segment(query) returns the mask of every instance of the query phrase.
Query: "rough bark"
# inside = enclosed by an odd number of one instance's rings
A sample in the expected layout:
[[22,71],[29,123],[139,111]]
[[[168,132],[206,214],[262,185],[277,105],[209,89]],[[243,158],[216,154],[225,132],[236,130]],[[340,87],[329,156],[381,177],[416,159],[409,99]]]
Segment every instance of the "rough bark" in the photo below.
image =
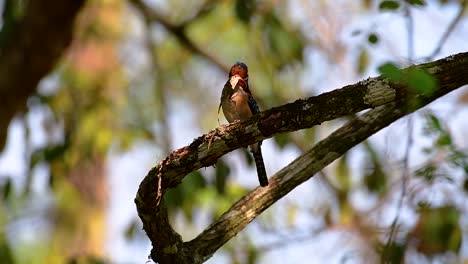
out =
[[[0,113],[0,151],[4,148],[8,126],[14,115],[25,110],[28,97],[35,93],[39,80],[47,74],[53,67],[60,56],[69,45],[72,38],[74,20],[85,1],[81,0],[68,1],[58,0],[46,0],[42,1],[24,1],[27,3],[23,15],[16,20],[5,21],[0,36],[0,104],[2,109]],[[12,0],[5,3],[12,4]]]
[[[200,263],[212,256],[217,249],[234,236],[263,211],[300,184],[308,179],[351,148],[401,117],[418,109],[438,98],[468,83],[468,75],[466,71],[468,64],[468,53],[461,53],[436,61],[416,66],[432,74],[438,82],[438,89],[430,94],[419,93],[409,89],[403,85],[393,83],[381,77],[372,78],[326,93],[267,110],[247,121],[220,127],[196,139],[188,146],[176,150],[149,172],[140,185],[135,202],[145,230],[153,245],[152,258],[160,263]],[[172,229],[167,217],[167,211],[161,200],[166,189],[176,187],[188,173],[197,169],[215,164],[218,158],[233,150],[273,136],[278,133],[288,132],[311,127],[326,121],[353,114],[368,109],[373,109],[352,120],[302,155],[271,178],[269,187],[263,188],[256,188],[238,201],[216,221],[192,241],[186,242]]]

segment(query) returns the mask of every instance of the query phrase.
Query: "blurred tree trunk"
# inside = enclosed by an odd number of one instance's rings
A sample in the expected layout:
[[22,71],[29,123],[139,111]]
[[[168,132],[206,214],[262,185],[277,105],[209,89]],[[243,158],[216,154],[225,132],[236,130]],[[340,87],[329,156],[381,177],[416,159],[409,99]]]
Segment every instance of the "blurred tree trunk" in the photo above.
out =
[[[50,166],[50,180],[55,202],[48,216],[52,224],[52,230],[50,236],[51,245],[48,249],[48,263],[62,263],[75,260],[88,259],[103,259],[106,229],[106,210],[108,206],[107,152],[110,142],[112,109],[102,102],[113,100],[118,92],[108,90],[120,88],[109,80],[120,81],[117,74],[115,46],[115,31],[106,31],[102,24],[117,24],[113,19],[120,17],[121,4],[117,1],[92,1],[84,7],[85,0],[69,1],[54,0],[38,1],[24,1],[6,0],[3,15],[4,23],[0,37],[0,101],[2,108],[0,112],[0,150],[4,147],[9,123],[16,114],[27,111],[27,99],[36,93],[39,81],[54,68],[56,63],[69,47],[68,52],[59,71],[60,87],[57,93],[49,97],[48,105],[54,113],[56,120],[64,120],[64,145],[63,152],[52,160],[44,159]],[[112,73],[115,78],[105,78]]]
[[6,139],[8,125],[16,113],[26,111],[26,102],[29,96],[35,93],[37,85],[41,79],[50,71],[71,42],[72,38],[74,21],[80,9],[84,5],[85,0],[65,1],[58,0],[28,1],[5,0],[4,4],[3,19],[4,23],[0,35],[0,104],[2,108],[0,112],[0,150],[3,150]]

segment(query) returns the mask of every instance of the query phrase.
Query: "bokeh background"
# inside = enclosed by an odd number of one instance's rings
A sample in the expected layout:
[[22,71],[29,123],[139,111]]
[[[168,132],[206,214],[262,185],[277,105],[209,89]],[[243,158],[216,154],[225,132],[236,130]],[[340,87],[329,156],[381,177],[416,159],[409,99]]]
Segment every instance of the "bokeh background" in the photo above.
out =
[[[146,263],[151,248],[137,215],[133,201],[139,184],[148,171],[173,150],[189,144],[194,138],[218,126],[218,106],[222,88],[227,79],[227,70],[235,61],[244,61],[249,67],[251,89],[263,110],[344,86],[379,73],[379,66],[389,62],[405,67],[468,50],[468,25],[466,1],[448,0],[403,0],[399,1],[349,0],[324,1],[298,0],[283,1],[271,0],[194,1],[174,0],[86,0],[74,21],[72,41],[30,94],[19,102],[25,108],[0,122],[9,126],[0,135],[4,135],[0,160],[0,263]],[[465,86],[407,118],[400,120],[355,148],[270,208],[218,251],[208,263],[468,263],[468,207],[466,202],[468,187],[468,92]],[[252,160],[246,150],[238,150],[221,158],[215,166],[194,172],[165,196],[172,223],[185,240],[193,238],[235,201],[258,184]],[[348,120],[343,118],[313,128],[276,136],[264,142],[263,152],[268,174],[272,175]],[[0,40],[1,51],[19,25],[31,8],[33,0],[3,0]],[[21,94],[29,88],[18,86],[0,88]],[[42,52],[39,40],[37,49],[28,51],[34,55]],[[0,111],[6,112],[9,104],[5,102]],[[227,123],[220,113],[221,123]]]

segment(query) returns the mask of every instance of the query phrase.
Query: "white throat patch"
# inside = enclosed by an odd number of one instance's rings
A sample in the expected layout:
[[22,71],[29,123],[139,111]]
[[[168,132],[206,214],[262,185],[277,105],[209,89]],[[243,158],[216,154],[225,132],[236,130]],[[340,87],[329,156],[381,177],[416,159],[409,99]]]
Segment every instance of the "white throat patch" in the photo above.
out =
[[233,78],[232,76],[230,80],[231,88],[234,89],[235,89],[238,83],[241,78],[238,76],[233,76]]

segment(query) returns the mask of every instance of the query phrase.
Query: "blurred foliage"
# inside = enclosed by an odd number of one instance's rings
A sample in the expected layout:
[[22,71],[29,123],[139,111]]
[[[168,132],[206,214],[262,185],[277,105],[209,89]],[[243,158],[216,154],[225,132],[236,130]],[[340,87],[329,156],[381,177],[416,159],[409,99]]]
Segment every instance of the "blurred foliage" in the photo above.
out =
[[21,18],[24,14],[25,0],[5,0],[3,3],[2,21],[3,25],[0,34],[0,42],[4,42],[9,36],[18,24]]
[[385,63],[381,65],[380,65],[378,69],[380,73],[391,81],[395,82],[399,82],[403,81],[403,74],[399,67],[396,65],[392,63]]
[[418,251],[426,255],[431,256],[449,251],[456,253],[458,253],[460,249],[462,237],[462,229],[460,225],[460,211],[456,208],[452,206],[447,206],[438,208],[426,207],[420,208],[418,221],[415,227],[409,235],[409,239],[414,242]]
[[[28,178],[25,189],[16,187],[8,175],[0,180],[0,263],[106,263],[108,255],[105,246],[109,202],[108,163],[109,153],[130,151],[139,144],[156,147],[158,154],[153,157],[155,162],[181,144],[180,139],[189,144],[191,137],[216,127],[216,112],[221,89],[227,77],[226,68],[236,61],[245,61],[249,66],[249,83],[263,110],[268,108],[335,88],[336,80],[359,80],[375,66],[375,50],[386,45],[389,36],[375,25],[352,30],[351,36],[361,39],[354,45],[343,41],[350,20],[342,14],[372,14],[387,11],[400,14],[403,8],[424,8],[429,3],[419,0],[384,1],[350,1],[344,5],[322,1],[303,1],[298,4],[303,17],[296,17],[291,2],[242,0],[222,1],[157,1],[146,7],[155,10],[161,17],[143,17],[141,10],[129,2],[113,0],[89,0],[76,25],[75,39],[50,77],[51,88],[39,90],[28,103],[31,113],[40,112],[45,116],[40,125],[46,137],[38,146],[30,141],[38,128],[26,123],[27,164]],[[384,212],[391,205],[403,172],[380,146],[369,141],[361,145],[362,161],[357,165],[353,149],[320,174],[320,194],[312,194],[318,201],[317,207],[308,201],[283,200],[260,217],[257,230],[243,232],[222,248],[233,263],[258,263],[268,247],[268,241],[258,247],[259,234],[276,234],[279,241],[284,242],[284,232],[304,233],[304,219],[324,219],[314,230],[341,229],[354,233],[392,263],[402,263],[411,247],[426,255],[431,256],[449,251],[459,252],[462,231],[459,221],[467,216],[455,206],[417,208],[411,205],[417,199],[411,195],[406,204],[417,216],[416,226],[400,230],[404,238],[394,241],[381,236],[383,225],[369,217]],[[167,191],[164,201],[169,210],[171,219],[178,223],[183,235],[192,235],[199,226],[200,214],[208,214],[210,220],[217,218],[254,186],[245,186],[236,164],[226,157],[219,160],[214,168],[199,170],[188,175],[178,187]],[[430,189],[440,180],[460,185],[460,193],[468,191],[468,162],[465,149],[459,147],[448,125],[434,113],[426,111],[423,137],[432,143],[423,150],[426,160],[422,165],[410,171],[411,181],[421,181]],[[343,121],[339,120],[314,128],[276,136],[271,141],[279,151],[305,152]],[[416,68],[405,71],[400,70],[400,63],[383,63],[377,70],[391,81],[406,85],[416,92],[433,93],[438,85],[430,74]],[[46,235],[41,234],[32,242],[14,241],[15,223],[34,216],[47,223]],[[4,3],[1,41],[14,28],[27,1],[8,1]],[[47,170],[46,191],[51,197],[41,215],[31,209],[36,202],[46,200],[33,191],[35,171],[45,166]],[[140,222],[136,217],[129,221],[122,235],[128,240],[143,239]],[[367,200],[375,200],[372,211],[356,209],[353,196],[364,188]],[[229,155],[236,155],[253,171],[253,160],[246,148]],[[177,121],[184,124],[184,131],[175,131]],[[305,192],[310,192],[311,186],[305,183]],[[320,78],[308,76],[319,72]],[[458,178],[460,172],[464,173],[463,181]],[[410,243],[410,239],[417,239],[417,244]],[[268,167],[273,161],[264,160]]]
[[400,5],[399,1],[387,0],[386,1],[382,1],[379,5],[379,9],[382,10],[395,10],[399,8],[400,6]]
[[206,181],[200,172],[196,171],[191,173],[186,177],[181,185],[174,189],[168,190],[164,197],[165,203],[169,210],[177,210],[182,209],[185,217],[191,222],[193,218],[193,208],[198,204],[197,201],[198,193],[202,191],[206,185]]
[[427,162],[422,166],[416,170],[415,175],[421,177],[427,181],[432,182],[437,179],[445,179],[453,182],[453,170],[461,170],[467,179],[468,177],[468,154],[465,150],[461,149],[453,142],[451,133],[447,126],[432,112],[427,112],[425,118],[425,125],[423,130],[425,135],[432,140],[432,144],[422,150],[428,157]]
[[215,178],[215,184],[217,192],[221,195],[225,194],[226,185],[230,175],[231,171],[230,167],[222,160],[224,159],[220,159],[217,163],[216,165]]
[[377,34],[373,33],[372,33],[368,35],[368,42],[372,44],[377,44],[379,40],[379,38]]
[[[76,24],[75,38],[67,54],[61,61],[54,74],[55,78],[53,92],[36,95],[31,101],[30,106],[31,112],[46,109],[41,127],[46,135],[45,140],[37,148],[27,141],[29,177],[34,177],[35,168],[46,165],[48,169],[49,184],[46,188],[51,194],[54,200],[52,204],[47,205],[47,212],[42,216],[49,227],[50,231],[46,236],[42,235],[35,241],[41,244],[41,254],[32,255],[28,254],[19,255],[18,261],[26,263],[104,263],[104,248],[107,200],[106,157],[120,120],[115,118],[117,110],[125,104],[125,83],[121,73],[115,45],[121,40],[121,31],[119,23],[123,5],[117,1],[107,1],[95,0],[88,3],[80,15]],[[31,206],[35,207],[37,193],[30,191],[32,186],[26,186],[21,203],[10,203],[9,206],[19,207],[12,210],[27,210]],[[26,135],[33,135],[36,129],[26,125]],[[8,194],[9,185],[7,181],[4,194]],[[26,185],[32,185],[35,179],[29,179]],[[15,214],[11,214],[11,220],[15,220]],[[25,243],[25,247],[36,247]],[[24,213],[26,217],[31,213]]]
[[271,63],[280,69],[296,61],[302,62],[302,58],[304,46],[303,41],[298,33],[290,30],[281,22],[275,12],[272,11],[264,15],[263,20],[263,31],[268,42],[263,45],[270,49],[266,52],[270,55]]
[[437,83],[434,77],[430,74],[423,70],[419,68],[414,68],[413,66],[408,72],[406,78],[408,79],[406,80],[409,87],[410,88],[419,93],[421,93],[425,95],[431,95],[437,88]]
[[348,157],[345,153],[338,161],[338,163],[336,167],[336,171],[334,174],[336,175],[338,188],[344,192],[344,193],[348,193],[349,191],[352,187],[350,174],[349,165],[347,159]]
[[378,245],[377,251],[381,251],[381,263],[396,264],[405,263],[404,260],[406,245],[404,244],[399,243],[395,242],[392,242],[389,244],[384,245],[384,248],[382,245]]
[[357,72],[360,74],[362,74],[367,70],[369,62],[369,55],[367,49],[363,48],[362,48],[359,55],[359,59]]
[[235,3],[235,13],[238,19],[244,23],[249,24],[253,15],[255,14],[257,2],[253,0],[236,0]]

